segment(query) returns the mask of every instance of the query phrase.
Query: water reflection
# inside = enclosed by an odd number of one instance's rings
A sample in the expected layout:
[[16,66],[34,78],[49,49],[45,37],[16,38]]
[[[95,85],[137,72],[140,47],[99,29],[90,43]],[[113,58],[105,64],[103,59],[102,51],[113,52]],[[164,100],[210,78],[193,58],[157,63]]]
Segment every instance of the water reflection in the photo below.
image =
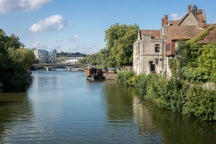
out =
[[[148,102],[147,102],[141,97],[135,94],[133,89],[122,87],[111,82],[106,82],[104,89],[107,111],[107,118],[110,125],[113,129],[114,133],[118,133],[118,137],[119,136],[123,136],[134,134],[135,137],[127,139],[133,139],[133,143],[154,143],[177,144],[189,144],[193,143],[200,144],[212,144],[216,143],[216,138],[215,140],[216,132],[216,126],[215,122],[210,123],[201,121],[168,111],[160,109]],[[115,137],[117,134],[114,134],[114,139]],[[132,133],[128,131],[133,131]]]
[[134,93],[134,89],[132,88],[124,87],[119,85],[112,81],[106,81],[106,84],[104,88],[107,107],[107,116],[108,122],[113,130],[113,139],[117,138],[115,137],[121,137],[132,142],[125,142],[128,143],[162,143],[161,136],[154,124],[152,120],[152,115],[147,108]]
[[131,95],[130,89],[117,85],[115,81],[106,81],[106,85],[104,88],[104,92],[107,105],[107,116],[110,121],[120,121],[125,122],[133,118],[133,105],[132,101],[133,97]]
[[156,129],[152,120],[152,116],[148,109],[137,96],[134,96],[133,99],[133,111],[134,117],[138,124],[139,132],[139,134],[142,134],[147,135],[152,134],[157,132]]
[[191,143],[201,144],[205,143],[206,144],[212,144],[216,143],[216,138],[215,140],[216,132],[216,126],[215,122],[210,123],[206,122],[202,122],[193,118],[190,118],[177,113],[175,113],[168,111],[160,109],[156,107],[142,99],[142,101],[140,101],[140,97],[135,97],[135,103],[138,103],[139,108],[134,108],[137,109],[142,109],[137,112],[135,112],[135,116],[138,117],[137,119],[140,131],[146,133],[159,131],[161,136],[161,138],[165,144],[193,144]]
[[27,93],[0,93],[0,143],[77,143],[81,144],[94,143],[112,144],[113,143],[125,143],[129,144],[133,143],[162,144],[160,143],[171,144],[187,144],[193,143],[200,144],[202,143],[211,144],[215,143],[216,128],[214,123],[205,123],[192,119],[167,111],[159,109],[144,100],[134,92],[134,89],[120,86],[115,81],[95,82],[90,82],[86,81],[85,73],[75,72],[61,72],[56,71],[52,72],[33,72],[34,80],[32,86],[29,88]]
[[1,139],[11,132],[12,129],[21,123],[25,121],[29,121],[31,120],[33,116],[32,107],[30,102],[26,93],[25,92],[23,93],[0,93],[0,139]]
[[215,144],[216,142],[215,135],[216,137],[216,127],[215,123],[202,122],[198,120],[190,118],[187,117],[180,114],[178,114],[167,111],[162,110],[152,106],[148,103],[145,103],[145,104],[152,116],[152,120],[157,129],[160,129],[162,136],[163,134],[164,143],[169,143],[188,144],[192,143],[201,144],[205,143],[206,144]]
[[156,144],[162,143],[161,133],[160,132],[156,127],[152,120],[152,114],[147,107],[143,103],[138,96],[134,95],[133,98],[133,111],[134,119],[135,119],[137,123],[138,131],[139,135],[143,136],[146,140],[144,140],[149,142],[147,143],[158,143]]

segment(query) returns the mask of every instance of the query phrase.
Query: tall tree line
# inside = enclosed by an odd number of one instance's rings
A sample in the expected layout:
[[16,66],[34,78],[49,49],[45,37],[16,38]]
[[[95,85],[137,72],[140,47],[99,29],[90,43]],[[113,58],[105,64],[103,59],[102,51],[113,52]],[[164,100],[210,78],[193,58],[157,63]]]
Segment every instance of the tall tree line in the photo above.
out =
[[0,81],[6,89],[17,89],[17,88],[21,89],[25,87],[29,80],[29,73],[28,71],[31,67],[33,63],[34,59],[34,54],[31,50],[24,48],[24,46],[20,41],[18,37],[17,37],[13,34],[9,36],[5,34],[5,33],[1,28],[0,31]]

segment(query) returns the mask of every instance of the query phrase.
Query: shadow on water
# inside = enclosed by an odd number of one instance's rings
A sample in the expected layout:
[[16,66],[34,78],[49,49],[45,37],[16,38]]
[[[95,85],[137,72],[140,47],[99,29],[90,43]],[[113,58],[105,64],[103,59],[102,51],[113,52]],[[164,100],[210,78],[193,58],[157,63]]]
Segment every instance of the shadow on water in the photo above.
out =
[[139,100],[142,105],[143,109],[143,111],[148,111],[149,115],[149,117],[148,117],[143,113],[142,119],[142,124],[138,124],[142,127],[139,129],[143,129],[142,125],[146,125],[145,124],[148,118],[148,124],[149,123],[150,123],[154,126],[151,128],[159,130],[160,131],[163,143],[172,144],[204,144],[202,143],[209,144],[215,144],[216,142],[215,135],[216,137],[216,123],[214,122],[203,122],[194,118],[190,118],[186,116],[179,113],[174,113],[170,111],[164,110],[154,106],[150,103],[144,100],[139,96],[138,95]]
[[203,122],[196,119],[187,117],[178,113],[173,113],[173,112],[161,109],[146,101],[140,96],[135,93],[134,89],[120,86],[111,82],[106,82],[106,86],[104,88],[107,111],[107,118],[112,124],[114,128],[118,122],[124,123],[133,120],[137,125],[137,132],[141,138],[144,142],[156,143],[175,144],[204,144],[202,143],[209,144],[215,144],[216,142],[215,136],[216,136],[216,122]]
[[28,90],[28,89],[32,84],[33,78],[32,76],[28,77],[27,82],[23,84],[18,86],[18,84],[17,86],[15,82],[11,87],[10,85],[6,86],[3,86],[3,84],[0,88],[0,92],[4,93],[15,92],[24,92]]
[[13,93],[1,93],[0,91],[0,144],[2,140],[13,127],[13,123],[15,123],[16,126],[19,122],[26,121],[28,121],[32,119],[33,116],[31,103],[30,102],[28,98],[28,96],[26,92],[22,92],[18,93],[19,92]]

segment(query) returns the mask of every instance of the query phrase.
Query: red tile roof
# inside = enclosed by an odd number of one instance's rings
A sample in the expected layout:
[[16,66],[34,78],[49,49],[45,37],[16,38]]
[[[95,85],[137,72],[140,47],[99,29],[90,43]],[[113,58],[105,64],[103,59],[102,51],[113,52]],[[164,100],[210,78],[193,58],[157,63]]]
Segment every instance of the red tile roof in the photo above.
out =
[[203,39],[198,41],[199,44],[213,43],[216,43],[216,24],[212,25],[213,27],[213,28]]
[[170,26],[168,29],[168,36],[170,39],[177,40],[186,40],[190,39],[198,34],[202,31],[203,31],[203,29],[197,26],[187,25],[183,25],[185,26]]
[[177,25],[179,21],[177,20],[170,20],[169,23],[172,27],[172,25]]
[[139,30],[141,31],[140,34],[143,35],[151,35],[153,38],[158,39],[160,38],[160,30]]

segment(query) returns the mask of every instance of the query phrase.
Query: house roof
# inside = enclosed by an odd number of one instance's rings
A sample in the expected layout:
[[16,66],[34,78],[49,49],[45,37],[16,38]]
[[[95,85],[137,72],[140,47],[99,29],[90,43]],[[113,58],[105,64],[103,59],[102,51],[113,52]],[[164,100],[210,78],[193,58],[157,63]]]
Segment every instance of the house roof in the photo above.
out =
[[[182,25],[181,24],[189,15],[189,13],[185,14],[180,20],[179,18],[178,25]],[[196,18],[195,15],[194,17]]]
[[184,20],[188,17],[190,16],[188,15],[191,15],[196,19],[200,26],[204,26],[206,23],[206,18],[205,14],[202,9],[199,9],[196,13],[195,15],[192,11],[191,11],[187,13],[180,19],[179,18],[178,25],[182,25],[180,24],[183,23]]
[[140,32],[141,36],[146,35],[151,35],[153,38],[158,39],[160,38],[160,30],[140,30]]
[[203,31],[203,29],[197,26],[188,25],[184,25],[182,26],[172,26],[168,28],[168,37],[170,37],[170,39],[177,40],[186,40],[190,39],[198,34],[202,31]]
[[207,32],[210,27],[210,30],[206,36],[197,42],[197,43],[201,44],[212,43],[216,43],[216,24],[212,24],[214,25],[209,26],[209,28],[207,28],[205,32]]
[[179,21],[177,20],[170,20],[169,23],[170,25],[174,25],[178,24]]

